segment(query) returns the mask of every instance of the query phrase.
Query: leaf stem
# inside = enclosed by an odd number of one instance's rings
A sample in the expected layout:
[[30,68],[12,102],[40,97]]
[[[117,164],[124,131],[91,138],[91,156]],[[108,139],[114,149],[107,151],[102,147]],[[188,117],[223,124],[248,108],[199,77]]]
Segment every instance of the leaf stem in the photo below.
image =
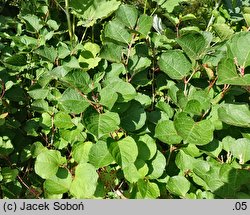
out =
[[191,75],[189,77],[187,81],[185,76],[184,81],[185,86],[184,87],[184,95],[187,96],[187,86],[190,81],[195,73],[196,73],[196,69],[193,69],[193,71]]
[[128,46],[128,50],[127,55],[125,62],[125,66],[127,71],[126,72],[126,82],[129,82],[128,73],[128,68],[129,58],[131,54],[132,44],[133,46],[135,36],[137,35],[135,34],[133,34],[132,38]]
[[85,36],[88,29],[88,27],[86,27],[84,32],[80,41],[80,45],[83,41]]

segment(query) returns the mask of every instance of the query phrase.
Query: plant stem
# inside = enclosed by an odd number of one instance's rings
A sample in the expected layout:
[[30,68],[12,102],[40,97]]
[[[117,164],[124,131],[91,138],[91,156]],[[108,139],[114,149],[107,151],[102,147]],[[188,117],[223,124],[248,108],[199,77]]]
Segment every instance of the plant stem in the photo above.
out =
[[95,39],[94,30],[94,24],[92,27],[92,40],[91,38],[92,42],[93,44]]
[[69,1],[67,0],[65,0],[65,9],[67,21],[69,34],[70,39],[71,43],[72,46],[73,44],[73,35],[71,22],[70,18],[69,7]]
[[147,6],[147,0],[145,0],[144,5],[144,14],[146,14]]
[[[215,18],[213,14],[212,15],[209,21],[207,26],[206,31],[209,31],[209,29],[211,26]],[[214,11],[218,9],[221,3],[221,0],[217,1],[219,2],[216,2],[215,7],[213,10],[214,10]]]

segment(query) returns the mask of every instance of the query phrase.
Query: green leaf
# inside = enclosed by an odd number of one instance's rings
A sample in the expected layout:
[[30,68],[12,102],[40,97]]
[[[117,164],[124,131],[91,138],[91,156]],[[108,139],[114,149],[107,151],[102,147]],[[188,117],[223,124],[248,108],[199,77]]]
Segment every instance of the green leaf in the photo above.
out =
[[59,166],[66,162],[66,159],[62,157],[60,152],[55,150],[48,150],[41,152],[37,157],[35,163],[35,170],[36,174],[37,174],[44,179],[47,179],[51,177],[57,173]]
[[199,162],[199,160],[197,160],[193,157],[189,155],[182,150],[180,150],[177,155],[175,161],[175,163],[178,168],[184,172],[188,171],[189,170],[193,170],[194,166],[196,162]]
[[49,110],[49,106],[48,102],[42,99],[38,99],[34,101],[31,105],[31,109],[38,112],[48,112]]
[[70,186],[72,181],[72,177],[68,170],[67,170],[64,168],[59,168],[56,174],[49,178],[45,180],[44,185],[44,187],[45,191],[51,194],[61,194],[69,191]]
[[98,55],[100,51],[100,46],[95,43],[88,42],[84,44],[83,49],[83,50],[80,55],[78,60],[80,64],[86,71],[90,69],[92,69],[98,66],[99,61],[100,63],[101,58],[96,55]]
[[62,66],[66,69],[68,70],[73,69],[79,69],[81,68],[79,62],[79,61],[75,56],[71,56],[68,58],[63,60],[62,62]]
[[70,1],[70,5],[73,10],[73,13],[77,15],[79,18],[83,20],[83,24],[87,27],[91,26],[95,23],[97,19],[101,19],[105,18],[109,16],[119,7],[120,3],[119,1],[113,0],[87,0],[83,1],[74,0]]
[[5,183],[8,183],[14,181],[18,175],[18,173],[19,173],[17,169],[12,169],[9,167],[3,167],[1,168],[1,172],[3,179],[1,180]]
[[134,28],[137,21],[138,13],[137,9],[132,5],[122,4],[116,12],[116,18],[123,24],[127,27],[131,29],[133,29]]
[[234,32],[232,28],[230,28],[230,26],[224,23],[219,23],[221,24],[215,24],[214,23],[213,28],[217,34],[220,38],[221,40],[225,40],[230,38],[233,34]]
[[177,39],[178,44],[179,44],[190,59],[195,60],[199,59],[204,53],[206,47],[206,43],[205,39],[202,34],[198,33],[189,33]]
[[197,145],[204,145],[208,143],[213,140],[213,134],[214,128],[212,123],[208,120],[203,120],[198,122],[194,122],[192,118],[188,116],[184,113],[180,113],[176,118],[174,121],[174,125],[178,135],[180,135],[183,139],[189,143]]
[[222,105],[218,109],[218,115],[220,120],[225,123],[231,125],[243,127],[250,127],[250,113],[249,106],[246,104],[228,104],[226,103]]
[[69,86],[74,87],[80,90],[84,93],[88,93],[92,90],[91,89],[89,85],[91,81],[90,78],[89,74],[86,72],[81,71],[83,70],[75,70],[68,73],[66,73],[68,74],[61,79],[69,84]]
[[140,93],[138,93],[136,97],[133,99],[139,102],[144,108],[144,109],[148,108],[151,104],[152,103],[152,99],[147,95]]
[[57,57],[57,52],[55,48],[51,46],[52,47],[45,46],[45,47],[38,49],[35,53],[50,61],[52,63],[54,63]]
[[75,90],[71,88],[67,88],[64,92],[62,96],[59,101],[59,103],[64,111],[68,112],[69,113],[73,113],[78,114],[82,112],[90,105],[86,97],[81,95],[80,92],[78,92]]
[[249,86],[250,84],[250,74],[246,74],[243,76],[242,77],[241,73],[244,69],[244,65],[240,70],[241,71],[237,71],[235,63],[236,57],[234,60],[232,56],[228,54],[228,55],[219,62],[218,67],[218,79],[217,84],[225,84]]
[[121,127],[127,131],[131,131],[131,132],[139,129],[143,127],[146,121],[146,113],[143,106],[138,102],[134,100],[133,100],[130,105],[128,109],[123,113],[121,115]]
[[99,57],[100,57],[109,61],[113,62],[117,62],[117,63],[121,62],[121,61],[123,46],[117,45],[113,43],[109,42],[104,42],[106,43],[102,46],[101,51]]
[[114,160],[108,149],[107,143],[103,141],[99,141],[95,144],[93,144],[89,152],[89,162],[94,166],[97,168],[101,168],[107,166],[113,162]]
[[138,150],[137,145],[135,141],[132,137],[128,136],[127,137],[118,141],[110,143],[108,147],[111,154],[117,163],[119,165],[123,168],[130,165],[136,161],[138,154]]
[[157,151],[157,152],[153,159],[152,159],[148,162],[149,172],[148,176],[146,176],[150,179],[156,179],[160,177],[163,173],[165,169],[166,164],[166,160],[163,154],[158,150]]
[[237,62],[238,64],[238,66],[245,68],[250,65],[250,36],[248,32],[241,32],[236,34],[227,42],[233,57]]
[[57,66],[59,67],[55,67],[52,71],[50,71],[49,75],[50,79],[52,77],[56,79],[61,78],[62,78],[70,71],[66,70],[66,68],[62,66]]
[[83,142],[75,143],[73,146],[72,152],[72,156],[77,163],[85,163],[89,161],[89,154],[90,150],[93,145],[91,141],[90,143],[89,141],[87,142]]
[[183,176],[181,176],[177,175],[179,176],[174,176],[169,179],[167,184],[166,186],[169,192],[173,193],[173,194],[178,196],[185,197],[185,196],[189,190],[191,185],[189,181]]
[[198,165],[202,163],[198,162],[197,161],[197,166],[194,170],[194,181],[202,186],[207,190],[211,190],[211,192],[215,193],[218,197],[223,198],[235,198],[237,192],[243,184],[247,184],[250,179],[250,176],[248,171],[243,169],[236,169],[231,166],[232,165],[227,164],[219,165],[221,164],[212,163],[208,164],[208,168],[205,169]]
[[5,61],[5,63],[6,63],[13,66],[25,66],[27,63],[27,56],[24,54],[16,54],[12,55],[13,56],[7,58]]
[[70,115],[64,112],[59,112],[55,114],[54,119],[54,123],[56,127],[64,129],[72,128],[74,125],[71,119]]
[[30,150],[33,158],[35,158],[42,152],[48,149],[44,146],[43,145],[42,143],[37,141],[38,142],[35,142],[31,145]]
[[151,64],[151,60],[149,58],[145,57],[140,57],[137,55],[132,56],[129,60],[128,67],[128,69],[132,76],[139,72],[140,72],[148,68]]
[[100,90],[100,104],[105,106],[110,110],[111,110],[118,98],[118,94],[115,92],[111,90],[110,91],[110,87],[106,87]]
[[171,104],[169,104],[164,101],[159,101],[156,105],[156,107],[165,112],[169,117],[170,118],[172,118],[174,114],[174,112],[171,106],[169,105]]
[[143,171],[142,173],[144,174],[140,174],[137,167],[134,163],[130,163],[130,164],[122,168],[124,176],[126,179],[127,180],[131,183],[136,183],[139,179],[144,178],[148,171],[147,165],[146,165],[144,161],[142,166],[139,167],[141,167]]
[[32,14],[28,14],[22,17],[22,20],[23,18],[26,22],[28,29],[30,29],[32,31],[36,30],[34,31],[38,32],[43,26],[42,21],[36,16]]
[[118,114],[113,112],[108,112],[101,114],[99,114],[96,110],[90,109],[88,109],[84,114],[83,121],[88,131],[97,137],[98,139],[104,135],[108,134],[118,129],[119,128],[118,126],[120,123],[120,119]]
[[250,140],[246,138],[242,138],[235,140],[234,138],[230,138],[230,135],[222,140],[223,147],[227,152],[231,152],[233,156],[239,159],[239,163],[242,164],[243,164],[250,160]]
[[159,121],[156,126],[155,131],[155,137],[157,138],[161,141],[170,145],[175,144],[179,144],[182,140],[182,138],[178,135],[174,126],[174,125],[173,121],[169,120],[165,120],[163,121]]
[[36,89],[28,91],[28,94],[34,99],[45,99],[47,97],[49,93],[49,89]]
[[154,139],[147,134],[146,134],[142,136],[137,137],[139,136],[134,137],[136,141],[138,149],[139,155],[138,153],[138,158],[145,161],[152,159],[156,154],[157,150],[157,147]]
[[140,15],[137,26],[136,30],[144,37],[146,37],[149,33],[152,27],[153,23],[153,19],[152,17],[145,14],[141,14],[143,15]]
[[59,29],[59,27],[58,23],[54,20],[49,19],[47,22],[47,24],[51,29],[55,30],[55,31]]
[[75,171],[75,176],[72,182],[70,188],[70,194],[79,199],[84,199],[93,197],[94,194],[97,186],[98,175],[95,169],[95,167],[90,164],[86,163],[82,163],[78,165],[77,164]]
[[169,50],[164,53],[161,56],[158,62],[160,69],[165,73],[171,78],[173,79],[180,80],[184,78],[186,76],[190,74],[191,66],[191,64],[182,52],[178,50]]
[[0,138],[0,159],[2,156],[6,156],[10,154],[14,149],[14,148],[9,137],[5,136],[1,137]]
[[111,78],[106,81],[110,81],[104,89],[106,89],[106,93],[108,91],[115,92],[119,95],[118,96],[117,102],[127,102],[135,98],[136,94],[136,91],[134,87],[129,83],[117,78],[116,79],[112,78]]
[[157,4],[161,6],[162,8],[166,9],[168,13],[172,13],[175,7],[179,5],[180,2],[187,1],[185,0],[167,0],[169,1],[163,0],[152,0],[158,3]]
[[105,38],[107,38],[120,43],[123,44],[129,44],[132,38],[131,34],[130,34],[120,22],[116,20],[112,20],[107,23],[104,29],[104,34]]
[[215,158],[219,157],[220,154],[222,150],[222,143],[221,145],[219,141],[214,139],[214,140],[206,145],[199,147],[200,150],[203,151],[207,154],[212,157],[217,157]]
[[160,196],[160,190],[157,184],[153,182],[151,182],[147,180],[140,179],[139,181],[138,179],[137,186],[138,191],[137,194],[137,198],[141,199],[155,199]]

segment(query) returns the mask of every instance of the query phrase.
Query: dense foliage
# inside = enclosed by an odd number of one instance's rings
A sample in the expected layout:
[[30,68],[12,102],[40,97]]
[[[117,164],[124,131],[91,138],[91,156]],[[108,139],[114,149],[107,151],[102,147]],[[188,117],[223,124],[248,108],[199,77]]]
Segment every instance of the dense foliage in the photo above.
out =
[[0,11],[0,171],[0,198],[183,198],[192,199],[233,198],[250,198],[250,112],[249,108],[250,76],[250,1],[228,0],[223,1],[201,0],[130,0],[126,1],[112,0],[1,0]]

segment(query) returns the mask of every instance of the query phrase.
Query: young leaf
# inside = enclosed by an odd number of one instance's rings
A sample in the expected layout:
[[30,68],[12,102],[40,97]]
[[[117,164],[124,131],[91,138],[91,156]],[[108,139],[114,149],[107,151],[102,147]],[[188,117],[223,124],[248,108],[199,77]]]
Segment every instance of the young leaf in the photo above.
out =
[[230,28],[230,26],[224,23],[217,23],[213,25],[213,28],[221,40],[225,40],[230,38],[234,33],[234,32],[232,28]]

